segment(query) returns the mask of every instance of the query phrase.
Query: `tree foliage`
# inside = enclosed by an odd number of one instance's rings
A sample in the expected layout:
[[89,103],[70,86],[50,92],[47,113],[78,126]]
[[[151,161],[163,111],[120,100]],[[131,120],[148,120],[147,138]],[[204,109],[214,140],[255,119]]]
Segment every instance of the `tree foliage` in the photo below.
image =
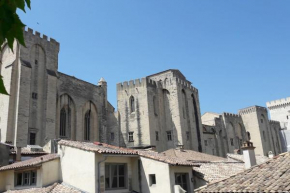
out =
[[[23,34],[23,29],[25,26],[20,19],[16,12],[18,8],[26,13],[25,9],[26,5],[30,10],[30,0],[0,0],[0,45],[3,45],[4,42],[7,41],[8,45],[13,52],[13,43],[15,39],[22,45],[25,46],[25,45]],[[0,94],[4,94],[8,95],[8,94],[4,86],[3,80],[1,74],[0,76]]]

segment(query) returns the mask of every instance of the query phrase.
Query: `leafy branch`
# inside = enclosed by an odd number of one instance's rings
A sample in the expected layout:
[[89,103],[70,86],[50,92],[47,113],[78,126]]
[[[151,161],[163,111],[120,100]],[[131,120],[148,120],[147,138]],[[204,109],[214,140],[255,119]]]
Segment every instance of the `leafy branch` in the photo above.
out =
[[[20,19],[16,12],[18,8],[26,13],[25,9],[26,5],[29,9],[31,9],[30,0],[0,0],[0,45],[3,45],[4,42],[7,42],[9,47],[13,52],[13,43],[15,39],[22,45],[25,46],[24,38],[23,33],[23,29],[25,26]],[[8,94],[5,88],[2,76],[0,74],[0,94],[4,94],[8,95]],[[0,63],[1,65],[1,60]]]

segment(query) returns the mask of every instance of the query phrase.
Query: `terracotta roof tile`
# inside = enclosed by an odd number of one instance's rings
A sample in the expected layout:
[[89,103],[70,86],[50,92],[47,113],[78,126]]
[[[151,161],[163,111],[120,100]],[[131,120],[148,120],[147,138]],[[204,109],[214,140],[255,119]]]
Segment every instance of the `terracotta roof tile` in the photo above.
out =
[[[48,154],[47,152],[43,151],[33,151],[29,148],[28,147],[24,147],[22,148],[21,149],[21,154],[24,155],[43,155]],[[16,154],[16,153],[15,149],[13,152],[12,150],[10,154]]]
[[6,193],[80,193],[82,192],[74,188],[68,186],[64,184],[60,184],[56,183],[52,185],[47,187],[41,188],[33,188],[18,190],[7,191]]
[[290,192],[290,153],[286,152],[288,153],[281,154],[260,165],[255,166],[249,169],[235,175],[227,179],[217,182],[208,184],[206,187],[198,189],[197,192],[268,192],[273,191]]
[[163,152],[165,155],[182,158],[195,162],[199,162],[199,163],[203,162],[220,161],[226,161],[228,160],[222,157],[215,156],[208,154],[198,152],[191,150],[185,150],[175,149],[171,149]]
[[59,155],[55,154],[50,154],[46,155],[38,157],[23,161],[14,163],[13,164],[1,167],[0,166],[0,171],[9,170],[13,170],[13,169],[29,167],[39,165],[46,162],[51,161],[49,160],[59,159]]
[[197,166],[198,164],[185,160],[187,159],[176,158],[169,156],[164,155],[166,154],[150,151],[138,150],[126,148],[119,147],[103,143],[98,142],[92,143],[88,142],[72,141],[66,140],[62,140],[58,142],[59,145],[63,145],[80,149],[93,152],[105,154],[112,154],[129,155],[133,155],[140,156],[156,160],[157,161],[164,162],[172,165],[193,166]]

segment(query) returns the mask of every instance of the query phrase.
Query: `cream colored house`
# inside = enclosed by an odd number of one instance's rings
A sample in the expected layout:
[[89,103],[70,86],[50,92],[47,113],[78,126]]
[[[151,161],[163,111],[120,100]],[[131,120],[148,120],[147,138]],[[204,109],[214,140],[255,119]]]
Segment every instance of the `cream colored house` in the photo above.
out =
[[7,190],[20,190],[30,188],[38,188],[47,186],[52,184],[60,180],[61,178],[59,159],[59,155],[55,154],[51,154],[43,156],[24,161],[1,167],[0,170],[0,192]]
[[173,193],[194,192],[192,167],[200,165],[185,159],[168,156],[167,155],[151,151],[128,149],[97,142],[94,143],[62,140],[58,142],[58,154],[51,154],[0,167],[0,192],[11,190],[45,191],[50,188],[55,191],[60,188],[68,189],[67,186],[78,192],[87,192],[91,193],[95,192],[106,193],[127,193],[131,192],[154,193],[164,192],[169,193]]

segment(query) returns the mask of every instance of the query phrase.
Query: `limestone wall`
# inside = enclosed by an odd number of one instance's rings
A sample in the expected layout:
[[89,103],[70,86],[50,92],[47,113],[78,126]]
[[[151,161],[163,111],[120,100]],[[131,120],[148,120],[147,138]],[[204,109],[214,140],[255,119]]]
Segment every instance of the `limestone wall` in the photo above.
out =
[[288,97],[288,98],[271,101],[266,103],[267,107],[269,110],[270,116],[272,120],[274,120],[279,121],[282,129],[287,129],[287,126],[290,119],[290,97]]
[[75,140],[83,141],[84,139],[85,115],[90,109],[91,113],[91,120],[90,141],[99,141],[106,142],[106,119],[105,99],[104,90],[99,86],[89,83],[68,75],[59,72],[58,75],[59,75],[57,85],[58,94],[57,94],[56,123],[56,131],[55,135],[59,138],[60,120],[60,112],[63,107],[69,107],[71,111],[70,127],[67,138]]

